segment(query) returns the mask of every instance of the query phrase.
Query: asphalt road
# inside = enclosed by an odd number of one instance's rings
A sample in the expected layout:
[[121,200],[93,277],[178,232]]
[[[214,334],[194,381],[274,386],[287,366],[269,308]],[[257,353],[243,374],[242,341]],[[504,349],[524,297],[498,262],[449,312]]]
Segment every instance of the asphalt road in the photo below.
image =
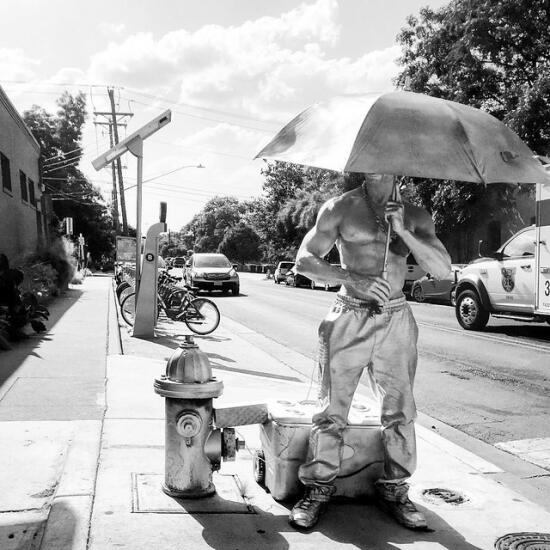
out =
[[[418,410],[491,444],[515,440],[550,437],[550,326],[521,323],[515,321],[492,319],[484,332],[465,332],[456,321],[453,308],[443,305],[410,302],[420,329],[419,346],[419,361],[415,389]],[[241,297],[212,295],[222,314],[304,355],[316,358],[317,327],[334,299],[334,293],[306,288],[293,288],[275,284],[262,275],[241,273]]]

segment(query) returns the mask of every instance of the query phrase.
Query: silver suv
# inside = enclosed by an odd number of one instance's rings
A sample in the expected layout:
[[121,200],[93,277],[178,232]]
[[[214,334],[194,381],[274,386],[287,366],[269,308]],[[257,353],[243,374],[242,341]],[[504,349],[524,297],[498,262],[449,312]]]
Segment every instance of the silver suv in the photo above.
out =
[[195,253],[186,265],[185,282],[190,286],[198,288],[200,290],[219,290],[226,293],[231,290],[234,295],[238,295],[240,290],[239,277],[235,268],[224,254],[214,253]]
[[287,274],[294,265],[294,262],[290,261],[280,261],[277,266],[274,273],[274,283],[278,284],[281,282],[286,281]]

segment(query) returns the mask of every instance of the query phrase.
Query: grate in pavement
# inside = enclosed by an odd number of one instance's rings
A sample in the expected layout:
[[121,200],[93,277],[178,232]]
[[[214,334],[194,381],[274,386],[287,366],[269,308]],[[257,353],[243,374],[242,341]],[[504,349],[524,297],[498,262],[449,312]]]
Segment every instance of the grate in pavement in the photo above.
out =
[[513,533],[502,536],[495,543],[495,550],[550,550],[550,534],[546,533],[536,533],[523,532],[519,533]]
[[462,505],[470,500],[464,495],[454,490],[443,488],[430,488],[422,491],[422,497],[428,502],[435,504],[439,504]]
[[164,478],[164,474],[132,473],[132,512],[138,513],[189,514],[244,514],[255,513],[253,509],[248,503],[242,493],[240,481],[236,475],[228,475],[214,474],[213,479],[217,493],[209,497],[197,499],[179,499],[168,496],[161,489]]

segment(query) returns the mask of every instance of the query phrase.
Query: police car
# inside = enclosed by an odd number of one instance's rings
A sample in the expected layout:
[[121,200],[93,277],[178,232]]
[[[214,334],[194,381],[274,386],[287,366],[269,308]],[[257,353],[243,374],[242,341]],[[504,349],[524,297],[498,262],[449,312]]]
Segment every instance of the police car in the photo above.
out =
[[548,229],[549,225],[540,223],[520,230],[495,252],[486,257],[475,260],[462,269],[456,288],[456,302],[455,311],[458,322],[465,330],[479,330],[486,326],[490,316],[536,322],[550,322],[550,254]]

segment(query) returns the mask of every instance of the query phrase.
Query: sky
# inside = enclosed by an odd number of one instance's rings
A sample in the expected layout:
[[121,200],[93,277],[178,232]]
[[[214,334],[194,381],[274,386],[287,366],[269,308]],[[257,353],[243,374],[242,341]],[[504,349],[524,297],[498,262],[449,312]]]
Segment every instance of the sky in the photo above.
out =
[[[392,91],[400,50],[395,38],[409,15],[416,15],[423,6],[438,8],[449,0],[147,0],[3,0],[0,40],[0,84],[21,113],[35,104],[55,113],[55,100],[65,91],[86,93],[89,114],[83,134],[83,156],[79,167],[109,200],[112,186],[110,167],[96,173],[90,161],[110,147],[106,127],[93,123],[107,120],[93,112],[109,110],[107,86],[114,87],[118,112],[132,113],[120,131],[122,138],[167,109],[172,109],[172,122],[144,142],[143,229],[158,221],[159,201],[168,202],[167,222],[171,230],[180,230],[214,195],[233,196],[245,201],[261,194],[263,159],[252,159],[286,122],[313,103],[335,95]],[[134,225],[136,217],[136,162],[130,154],[123,159],[128,219]]]

